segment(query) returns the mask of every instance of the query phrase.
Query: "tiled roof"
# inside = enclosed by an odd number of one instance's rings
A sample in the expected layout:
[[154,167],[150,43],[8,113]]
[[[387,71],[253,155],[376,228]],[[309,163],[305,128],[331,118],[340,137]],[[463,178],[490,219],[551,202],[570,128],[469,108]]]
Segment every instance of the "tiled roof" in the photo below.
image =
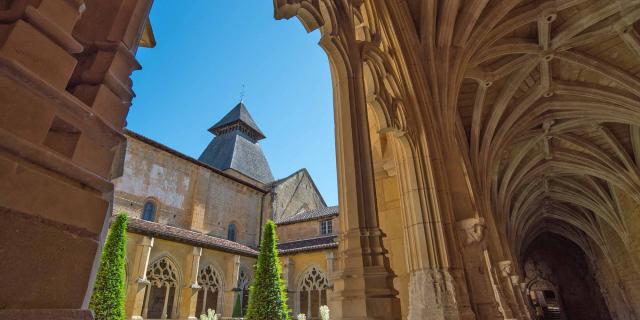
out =
[[162,239],[185,243],[205,248],[215,249],[231,253],[254,257],[259,253],[255,250],[242,244],[224,239],[211,236],[186,229],[166,225],[158,223],[130,217],[128,224],[128,231],[155,237]]
[[278,245],[279,252],[281,255],[294,254],[299,252],[319,250],[332,248],[336,248],[338,246],[335,235],[328,235],[330,236],[325,236],[313,238],[280,243]]
[[[252,257],[257,257],[258,252],[254,249],[239,243],[220,238],[215,237],[186,229],[166,225],[137,218],[130,217],[128,223],[127,228],[129,232],[136,233],[192,245]],[[303,252],[333,248],[337,248],[336,236],[333,235],[319,237],[299,240],[281,243],[278,244],[279,253],[283,255],[293,254]]]
[[294,223],[312,220],[321,218],[325,218],[335,216],[339,214],[338,206],[332,206],[328,207],[320,208],[317,209],[301,212],[289,217],[284,218],[276,222],[276,224],[281,225]]

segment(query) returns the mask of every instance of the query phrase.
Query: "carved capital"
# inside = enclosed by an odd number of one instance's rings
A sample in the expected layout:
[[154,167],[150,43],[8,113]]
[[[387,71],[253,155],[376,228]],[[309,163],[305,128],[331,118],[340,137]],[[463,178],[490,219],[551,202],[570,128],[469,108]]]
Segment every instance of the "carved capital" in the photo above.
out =
[[512,286],[518,286],[520,282],[519,279],[520,281],[520,276],[518,275],[511,275],[510,278]]
[[501,276],[505,277],[509,277],[513,272],[513,266],[511,261],[510,260],[506,260],[504,261],[499,261],[497,265],[500,272]]
[[528,283],[523,282],[519,284],[521,290],[524,291],[526,290],[527,284]]
[[144,276],[142,277],[137,278],[135,282],[140,285],[143,286],[151,285],[149,280],[147,280],[146,276]]
[[486,226],[484,218],[480,217],[476,218],[471,218],[462,220],[457,222],[457,226],[463,240],[466,245],[469,245],[482,242],[484,238]]

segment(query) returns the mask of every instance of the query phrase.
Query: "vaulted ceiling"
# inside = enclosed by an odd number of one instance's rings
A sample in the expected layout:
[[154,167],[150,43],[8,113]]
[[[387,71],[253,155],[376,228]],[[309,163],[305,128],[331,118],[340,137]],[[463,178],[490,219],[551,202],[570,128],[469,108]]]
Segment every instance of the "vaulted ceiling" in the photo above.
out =
[[475,188],[481,195],[480,202],[496,215],[498,222],[511,240],[517,254],[540,232],[552,231],[564,234],[576,241],[587,234],[597,244],[603,243],[602,228],[604,223],[625,239],[627,234],[619,198],[622,191],[631,199],[640,202],[640,26],[640,1],[610,0],[505,1],[471,0],[422,1],[412,0],[406,3],[424,53],[425,74],[430,78],[431,94],[444,120],[448,119],[468,157],[468,164],[472,169]]

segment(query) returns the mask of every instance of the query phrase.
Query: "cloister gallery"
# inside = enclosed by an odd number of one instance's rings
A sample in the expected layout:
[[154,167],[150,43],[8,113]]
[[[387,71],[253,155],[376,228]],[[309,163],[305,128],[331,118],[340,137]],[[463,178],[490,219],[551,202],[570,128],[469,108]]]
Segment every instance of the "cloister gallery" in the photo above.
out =
[[[3,229],[0,239],[0,319],[93,319],[87,308],[103,242],[113,211],[127,207],[131,217],[127,263],[127,316],[132,320],[153,317],[187,319],[214,302],[228,316],[236,289],[242,291],[251,276],[261,218],[274,218],[284,234],[290,224],[296,225],[280,247],[292,310],[318,317],[313,309],[326,302],[334,319],[639,319],[640,307],[640,0],[273,0],[275,19],[297,18],[307,31],[320,30],[320,45],[328,56],[333,84],[339,208],[327,207],[304,170],[276,181],[260,162],[246,172],[219,159],[215,140],[230,137],[253,149],[264,136],[243,106],[209,130],[217,136],[197,160],[123,128],[133,96],[130,74],[140,68],[135,56],[138,47],[154,45],[149,16],[152,0],[0,0],[0,211]],[[152,194],[152,187],[135,183],[154,160],[166,170],[189,167],[189,203],[173,203],[173,196]],[[232,190],[216,207],[201,205],[212,199],[204,180]],[[307,185],[309,192],[280,197],[289,185]],[[233,208],[252,211],[253,216],[237,217]],[[292,200],[298,205],[285,210],[280,199]],[[317,234],[300,234],[304,223]],[[193,5],[178,0],[176,6]]]

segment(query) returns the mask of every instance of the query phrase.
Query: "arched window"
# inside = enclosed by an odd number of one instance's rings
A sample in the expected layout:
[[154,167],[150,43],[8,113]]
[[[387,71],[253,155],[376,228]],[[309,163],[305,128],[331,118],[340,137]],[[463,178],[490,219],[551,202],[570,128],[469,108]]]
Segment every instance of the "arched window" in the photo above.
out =
[[223,288],[222,278],[217,270],[213,266],[210,265],[200,270],[198,281],[201,288],[198,293],[196,311],[196,315],[204,314],[206,315],[208,309],[219,311],[219,302]]
[[150,283],[147,287],[145,295],[145,299],[143,307],[143,317],[146,319],[161,319],[174,318],[177,305],[176,293],[177,285],[177,269],[173,263],[165,257],[153,263],[147,270],[147,279]]
[[303,313],[307,315],[307,319],[319,319],[319,307],[327,304],[327,295],[326,291],[328,288],[329,283],[324,273],[320,271],[317,267],[313,267],[305,273],[300,282],[298,288],[300,313]]
[[242,267],[239,272],[238,282],[236,287],[239,291],[236,299],[240,299],[240,305],[242,306],[241,311],[241,317],[245,314],[248,303],[249,293],[250,277],[247,271]]
[[236,241],[236,225],[233,223],[232,223],[228,225],[228,231],[227,229],[228,234],[227,235],[227,239],[231,241]]
[[142,219],[144,220],[151,221],[155,221],[156,211],[156,205],[153,201],[149,200],[147,200],[144,205]]

